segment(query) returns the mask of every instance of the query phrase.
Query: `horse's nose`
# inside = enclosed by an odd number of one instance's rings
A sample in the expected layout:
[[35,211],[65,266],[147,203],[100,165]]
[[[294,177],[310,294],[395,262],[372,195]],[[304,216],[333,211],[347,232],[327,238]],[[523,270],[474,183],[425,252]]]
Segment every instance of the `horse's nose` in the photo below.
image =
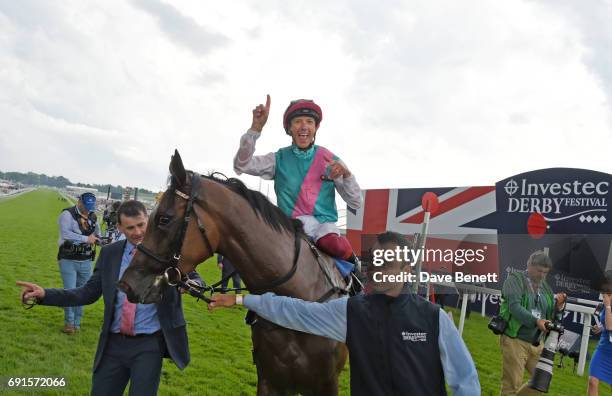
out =
[[138,302],[137,297],[131,288],[126,282],[121,280],[117,283],[117,287],[126,294],[128,301],[134,303]]

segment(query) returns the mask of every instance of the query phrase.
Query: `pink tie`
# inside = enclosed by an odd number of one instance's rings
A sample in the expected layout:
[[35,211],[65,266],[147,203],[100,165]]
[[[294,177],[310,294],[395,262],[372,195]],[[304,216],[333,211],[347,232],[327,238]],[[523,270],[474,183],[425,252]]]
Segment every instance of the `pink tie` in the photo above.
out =
[[[120,328],[120,333],[125,335],[129,335],[131,336],[135,335],[134,330],[134,324],[137,304],[129,302],[126,295],[121,311]],[[135,246],[130,253],[130,256],[133,257],[137,248]]]

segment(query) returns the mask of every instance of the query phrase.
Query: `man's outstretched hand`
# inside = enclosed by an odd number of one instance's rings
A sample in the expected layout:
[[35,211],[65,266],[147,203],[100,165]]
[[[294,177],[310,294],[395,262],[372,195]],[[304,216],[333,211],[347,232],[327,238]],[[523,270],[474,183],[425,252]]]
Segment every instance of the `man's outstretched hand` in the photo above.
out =
[[32,302],[32,300],[38,300],[38,299],[42,300],[45,296],[45,292],[43,288],[33,283],[26,282],[22,281],[16,281],[16,286],[22,286],[21,299],[22,303],[27,304]]
[[236,305],[237,295],[224,294],[220,294],[212,297],[212,302],[207,305],[210,312],[217,308],[226,307],[230,307]]

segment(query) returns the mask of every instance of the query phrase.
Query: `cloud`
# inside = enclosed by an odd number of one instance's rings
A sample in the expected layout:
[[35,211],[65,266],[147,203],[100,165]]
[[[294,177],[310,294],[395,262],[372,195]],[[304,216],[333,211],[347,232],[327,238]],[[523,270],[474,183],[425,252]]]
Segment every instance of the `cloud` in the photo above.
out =
[[[374,168],[381,169],[377,181],[369,174],[368,183],[381,187],[392,185],[419,186],[487,184],[518,171],[556,166],[581,167],[611,171],[605,152],[598,144],[612,144],[609,124],[610,108],[602,105],[603,89],[584,60],[589,54],[581,32],[558,13],[541,4],[527,1],[507,3],[484,1],[466,3],[397,2],[383,9],[368,1],[345,3],[344,17],[333,25],[331,13],[321,24],[341,34],[344,52],[352,55],[356,67],[351,85],[343,95],[352,106],[363,110],[356,113],[353,120],[351,140],[368,143],[350,145],[351,164],[364,164],[362,158],[372,158]],[[573,152],[572,148],[584,145],[588,141],[592,156]],[[601,46],[592,52],[607,57],[612,53]],[[585,18],[592,23],[605,18]],[[357,175],[367,173],[367,168],[356,171]],[[598,32],[596,36],[601,40],[607,36]]]
[[194,77],[194,82],[205,87],[208,87],[214,84],[224,83],[226,77],[222,73],[208,70],[203,70],[195,79]]
[[[165,184],[170,154],[178,148],[188,168],[204,173],[215,169],[233,177],[232,161],[240,136],[250,125],[252,108],[271,94],[273,108],[255,153],[264,154],[291,143],[282,128],[282,114],[290,99],[310,97],[322,105],[325,116],[316,141],[343,158],[363,187],[425,187],[488,184],[522,171],[559,166],[612,171],[608,150],[612,145],[609,61],[610,30],[604,22],[611,17],[608,5],[575,13],[570,3],[524,1],[500,2],[485,0],[466,3],[418,1],[377,3],[371,0],[248,1],[210,2],[176,0],[170,5],[159,1],[105,2],[78,0],[55,2],[0,0],[0,169],[62,174],[75,181],[136,185],[154,189]],[[259,187],[259,178],[241,176],[252,187]]]
[[155,17],[160,28],[166,35],[171,40],[175,43],[188,49],[196,55],[201,56],[209,54],[213,49],[227,44],[229,40],[224,36],[218,33],[213,32],[197,23],[195,19],[184,15],[171,5],[158,0],[132,0],[131,3]]
[[[563,16],[569,24],[579,30],[581,37],[581,43],[586,47],[583,56],[583,61],[598,79],[606,95],[608,108],[612,107],[612,67],[612,28],[610,21],[612,17],[612,1],[602,1],[594,2],[587,7],[582,4],[569,0],[555,1],[546,0],[542,2],[550,12]],[[612,116],[610,120],[612,125]]]

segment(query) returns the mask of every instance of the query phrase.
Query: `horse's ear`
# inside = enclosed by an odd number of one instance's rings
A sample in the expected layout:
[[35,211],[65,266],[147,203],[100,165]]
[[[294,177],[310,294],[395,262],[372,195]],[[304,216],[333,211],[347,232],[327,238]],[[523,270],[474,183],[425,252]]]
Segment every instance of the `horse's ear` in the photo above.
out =
[[181,158],[179,152],[175,149],[174,155],[171,158],[170,166],[169,167],[170,173],[179,186],[185,185],[187,175]]

